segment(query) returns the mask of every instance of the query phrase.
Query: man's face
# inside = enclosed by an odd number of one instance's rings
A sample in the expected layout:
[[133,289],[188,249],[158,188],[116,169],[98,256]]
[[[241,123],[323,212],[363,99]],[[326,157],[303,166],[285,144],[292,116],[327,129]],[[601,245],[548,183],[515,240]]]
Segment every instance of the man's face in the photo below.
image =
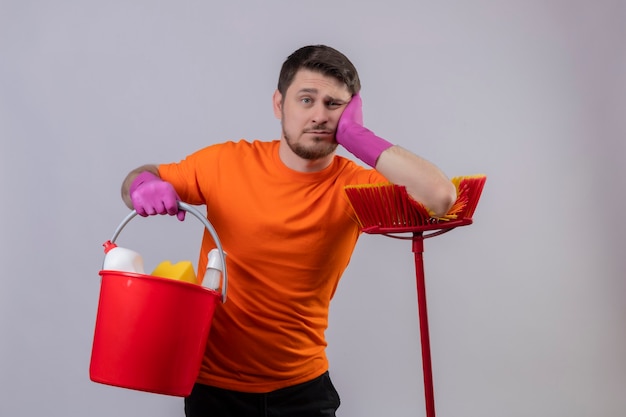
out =
[[274,111],[277,118],[281,119],[283,138],[295,154],[304,159],[313,160],[325,157],[333,153],[337,146],[335,134],[339,119],[346,105],[351,99],[351,94],[346,85],[333,77],[326,76],[318,72],[302,69],[296,73],[292,83],[288,88],[284,97],[277,91],[274,96]]

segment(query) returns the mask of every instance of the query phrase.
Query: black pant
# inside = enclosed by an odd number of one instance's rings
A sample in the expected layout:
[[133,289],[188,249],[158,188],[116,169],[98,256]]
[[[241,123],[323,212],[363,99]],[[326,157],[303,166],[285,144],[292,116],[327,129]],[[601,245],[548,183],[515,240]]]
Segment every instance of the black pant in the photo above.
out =
[[340,404],[339,396],[330,379],[328,371],[319,377],[308,382],[262,394],[241,392],[222,389],[200,384],[195,385],[189,397],[185,398],[185,416],[190,417],[334,417],[336,411]]

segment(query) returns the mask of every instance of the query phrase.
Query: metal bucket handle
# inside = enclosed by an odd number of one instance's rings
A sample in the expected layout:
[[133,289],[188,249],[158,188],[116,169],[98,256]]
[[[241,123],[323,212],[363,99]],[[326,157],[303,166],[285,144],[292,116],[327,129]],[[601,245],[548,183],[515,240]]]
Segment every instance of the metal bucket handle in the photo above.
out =
[[[192,206],[186,203],[179,201],[178,204],[179,209],[183,210],[191,214],[199,220],[206,228],[210,233],[215,243],[220,255],[222,264],[222,274],[223,278],[221,294],[222,296],[222,303],[226,302],[227,294],[227,285],[228,281],[227,276],[225,253],[222,246],[216,231],[212,225],[204,215]],[[122,230],[137,214],[136,210],[132,210],[122,221],[115,231],[110,241],[114,243]]]

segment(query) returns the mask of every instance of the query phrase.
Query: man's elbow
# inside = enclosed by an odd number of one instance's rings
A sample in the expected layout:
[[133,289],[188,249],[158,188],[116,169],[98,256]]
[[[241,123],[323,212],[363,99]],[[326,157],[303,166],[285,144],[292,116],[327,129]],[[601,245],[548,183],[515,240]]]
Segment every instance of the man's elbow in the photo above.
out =
[[428,208],[432,211],[435,217],[442,217],[447,214],[453,205],[456,201],[457,197],[457,193],[456,188],[452,182],[447,182],[449,183],[444,184],[437,189],[434,194],[431,204]]

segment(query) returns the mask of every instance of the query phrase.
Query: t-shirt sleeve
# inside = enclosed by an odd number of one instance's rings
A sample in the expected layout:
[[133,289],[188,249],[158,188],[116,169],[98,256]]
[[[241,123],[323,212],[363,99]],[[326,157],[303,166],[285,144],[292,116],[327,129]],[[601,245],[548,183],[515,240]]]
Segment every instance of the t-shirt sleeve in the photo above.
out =
[[158,165],[159,174],[163,180],[171,183],[182,201],[194,205],[198,205],[205,204],[207,196],[205,195],[206,189],[199,186],[207,180],[205,179],[214,177],[210,171],[212,169],[216,169],[217,165],[215,162],[219,159],[219,147],[214,145],[202,149],[191,154],[179,162]]

